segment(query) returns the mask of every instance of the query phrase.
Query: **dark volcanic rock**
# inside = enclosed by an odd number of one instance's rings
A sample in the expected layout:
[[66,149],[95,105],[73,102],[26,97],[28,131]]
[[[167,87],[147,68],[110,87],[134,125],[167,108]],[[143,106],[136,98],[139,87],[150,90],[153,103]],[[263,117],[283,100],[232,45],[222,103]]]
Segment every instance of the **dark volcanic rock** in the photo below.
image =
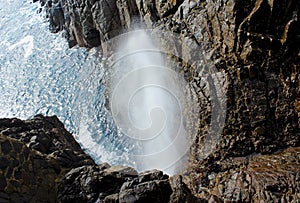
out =
[[[19,140],[24,143],[30,148],[38,151],[41,153],[57,159],[61,162],[61,165],[68,167],[73,167],[85,165],[94,164],[94,161],[87,155],[83,151],[80,146],[75,140],[71,134],[65,129],[63,125],[56,116],[50,117],[45,117],[40,115],[36,115],[33,119],[24,121],[15,118],[13,119],[0,119],[0,134]],[[12,147],[9,142],[5,142],[1,144],[2,153],[7,154],[14,146],[14,150],[19,153],[20,147],[16,142]]]
[[[0,202],[27,202],[31,201],[36,202],[55,202],[56,198],[56,181],[61,175],[59,171],[63,169],[56,160],[51,159],[48,157],[28,148],[25,144],[15,139],[6,136],[0,135],[1,153],[0,159],[1,163],[0,172]],[[19,145],[20,151],[15,151],[11,146],[10,151],[7,152],[8,148],[2,148],[2,146],[7,146],[7,143],[14,146]],[[3,150],[7,151],[4,155]]]
[[149,171],[139,174],[139,176],[130,181],[125,182],[122,187],[119,194],[119,202],[140,202],[151,203],[168,202],[172,191],[169,180],[167,175],[164,175],[161,171],[153,170],[154,171]]
[[[177,175],[170,178],[161,171],[155,170],[138,173],[132,168],[123,166],[111,166],[107,164],[96,165],[73,141],[56,117],[48,117],[38,116],[33,119],[24,121],[17,119],[1,119],[0,130],[7,135],[0,134],[0,202],[101,202],[105,203],[116,202],[123,202],[130,203],[135,202],[184,203],[213,202],[267,202],[274,201],[297,202],[300,198],[300,170],[300,147],[291,148],[269,155],[256,155],[248,157],[234,157],[219,161],[209,168],[201,172],[192,172],[186,176]],[[41,146],[50,145],[49,150],[41,150],[29,144],[34,140],[43,140],[44,135],[49,135],[46,142]],[[68,158],[68,164],[62,159],[62,155],[68,154],[67,150],[74,150],[73,158]],[[40,127],[40,133],[33,134],[41,139],[29,137],[28,132],[35,131]],[[53,153],[60,149],[64,149],[62,154],[56,157]],[[53,135],[53,128],[56,133],[61,133]],[[75,144],[69,145],[68,142]]]
[[65,130],[64,126],[55,116],[51,117],[44,117],[40,115],[30,120],[23,121],[18,119],[0,119],[0,191],[0,202],[55,202],[57,198],[57,184],[67,171],[73,167],[85,165],[95,165],[94,161],[87,155],[83,151],[80,146],[69,132]]
[[212,198],[212,193],[225,202],[297,202],[300,200],[299,170],[300,166],[299,158],[300,152],[300,147],[296,148],[290,148],[281,152],[274,153],[273,155],[258,155],[247,158],[243,157],[228,159],[218,163],[218,172],[213,169],[209,169],[202,173],[194,174],[198,178],[194,178],[190,186],[195,189],[197,194],[201,194],[200,197],[207,199]]
[[202,203],[207,202],[207,200],[199,198],[198,198],[192,194],[192,193],[188,186],[183,182],[182,177],[181,175],[176,175],[170,178],[170,182],[173,192],[170,197],[170,198],[169,202],[176,203]]
[[111,167],[107,164],[103,164],[98,166],[85,166],[73,169],[65,175],[65,178],[61,182],[59,186],[58,200],[62,202],[95,202],[98,198],[98,202],[102,200],[107,196],[113,194],[118,193],[123,183],[127,180],[137,176],[137,172],[133,169],[128,167]]
[[157,170],[138,174],[133,168],[122,166],[111,166],[107,164],[96,165],[92,159],[87,155],[83,151],[70,133],[65,130],[62,124],[55,116],[51,117],[46,117],[39,115],[32,119],[23,121],[18,119],[0,119],[0,202],[106,202],[168,202],[172,191],[169,181],[168,176]]

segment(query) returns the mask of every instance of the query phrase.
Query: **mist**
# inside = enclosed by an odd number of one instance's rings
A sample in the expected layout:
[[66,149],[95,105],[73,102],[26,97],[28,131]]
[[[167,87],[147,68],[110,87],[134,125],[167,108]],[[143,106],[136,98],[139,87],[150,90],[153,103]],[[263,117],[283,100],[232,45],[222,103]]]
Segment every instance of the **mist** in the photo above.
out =
[[123,133],[131,139],[135,149],[130,155],[136,164],[135,167],[140,171],[152,169],[159,169],[171,175],[184,170],[188,150],[190,141],[184,125],[186,119],[183,112],[186,107],[188,97],[185,94],[186,83],[182,77],[170,67],[170,62],[161,48],[157,46],[154,40],[143,30],[138,30],[122,36],[117,53],[111,66],[112,69],[110,91],[110,106],[114,120],[121,131]]

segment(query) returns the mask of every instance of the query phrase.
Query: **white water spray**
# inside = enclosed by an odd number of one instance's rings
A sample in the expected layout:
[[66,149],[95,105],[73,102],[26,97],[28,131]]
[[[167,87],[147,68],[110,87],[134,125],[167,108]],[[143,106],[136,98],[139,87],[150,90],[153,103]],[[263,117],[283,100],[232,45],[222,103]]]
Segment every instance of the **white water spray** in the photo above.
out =
[[22,39],[18,42],[8,47],[8,51],[9,49],[10,51],[16,48],[17,47],[21,46],[23,45],[25,49],[24,52],[24,58],[27,59],[32,53],[32,51],[34,47],[34,42],[33,37],[32,35],[28,35]]
[[159,169],[171,174],[178,172],[185,168],[183,162],[187,159],[186,155],[189,148],[189,139],[183,123],[186,123],[183,114],[185,107],[187,98],[184,92],[185,82],[183,78],[176,72],[166,65],[170,64],[166,56],[159,48],[155,47],[151,39],[145,31],[140,30],[121,36],[122,43],[118,48],[117,56],[112,65],[113,71],[111,78],[111,108],[114,119],[123,133],[130,137],[135,147],[132,157],[135,161],[138,170]]

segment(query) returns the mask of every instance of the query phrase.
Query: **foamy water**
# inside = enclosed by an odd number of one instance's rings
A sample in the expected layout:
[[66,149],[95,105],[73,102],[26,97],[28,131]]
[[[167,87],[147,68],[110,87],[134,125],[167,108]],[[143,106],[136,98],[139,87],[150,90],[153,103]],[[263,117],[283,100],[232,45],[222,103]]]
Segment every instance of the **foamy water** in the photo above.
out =
[[105,100],[104,93],[106,87],[101,83],[106,70],[102,67],[101,58],[101,53],[96,49],[89,50],[82,48],[76,47],[69,49],[66,40],[59,34],[51,34],[48,29],[48,24],[46,19],[42,15],[37,12],[39,8],[38,3],[32,4],[26,1],[20,1],[0,0],[0,105],[0,117],[16,117],[24,119],[30,118],[37,114],[50,115],[57,115],[67,128],[75,137],[83,147],[98,163],[105,162],[112,164],[126,164],[133,165],[132,161],[128,159],[128,151],[130,151],[130,147],[126,140],[118,130],[114,124],[109,112],[104,108]]

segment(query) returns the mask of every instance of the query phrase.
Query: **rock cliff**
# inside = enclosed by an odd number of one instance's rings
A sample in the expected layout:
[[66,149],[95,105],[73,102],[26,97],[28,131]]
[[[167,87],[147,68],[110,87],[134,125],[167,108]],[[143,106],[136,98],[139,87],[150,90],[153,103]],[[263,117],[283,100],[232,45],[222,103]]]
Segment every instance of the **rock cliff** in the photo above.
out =
[[0,119],[0,202],[108,202],[147,202],[155,203],[168,202],[171,197],[176,203],[177,199],[192,198],[196,199],[183,181],[180,176],[170,178],[161,171],[156,170],[139,173],[132,168],[123,166],[110,166],[107,162],[97,166],[92,159],[87,155],[83,151],[70,133],[66,131],[62,123],[55,116],[51,117],[45,117],[38,115],[32,119],[23,121],[18,119]]
[[[274,1],[270,0],[205,0],[201,1],[187,0],[138,0],[134,1],[120,0],[39,0],[44,5],[50,21],[50,31],[55,32],[64,31],[70,47],[77,45],[87,47],[101,46],[107,52],[107,42],[114,37],[133,28],[138,23],[144,27],[159,30],[167,30],[179,36],[183,45],[179,47],[174,45],[183,60],[192,54],[193,47],[187,50],[189,39],[204,50],[202,54],[212,62],[218,71],[225,73],[226,87],[226,115],[224,127],[216,148],[206,158],[202,157],[202,145],[205,141],[211,114],[212,101],[202,99],[204,93],[197,70],[197,66],[181,60],[181,70],[199,98],[201,109],[197,116],[199,120],[197,134],[193,139],[189,170],[182,176],[168,177],[157,170],[138,174],[134,169],[123,167],[111,167],[106,164],[98,166],[82,151],[71,135],[64,130],[62,124],[55,118],[38,117],[28,121],[5,119],[0,121],[1,144],[0,201],[26,200],[67,202],[71,201],[86,202],[251,202],[298,202],[300,198],[300,158],[300,131],[300,78],[299,71],[300,43],[299,0]],[[18,177],[18,170],[25,170],[24,174],[19,172]]]
[[188,174],[169,177],[161,171],[155,170],[139,173],[132,168],[124,166],[111,166],[106,163],[98,165],[87,155],[83,152],[70,133],[65,130],[62,124],[55,116],[51,117],[36,116],[32,119],[23,121],[18,119],[0,119],[0,202],[129,202],[158,203],[167,202],[178,203],[185,202],[189,203],[196,202],[273,202],[297,202],[300,198],[300,147],[294,147],[269,155],[255,155],[248,157],[235,157],[224,160],[214,165],[214,168],[207,168],[204,172],[196,174],[202,178],[190,178]]
[[[298,0],[283,1],[253,0],[249,1],[219,0],[200,1],[186,0],[166,0],[162,1],[146,0],[127,1],[123,0],[86,1],[82,0],[77,1],[67,0],[53,2],[46,8],[50,18],[50,27],[52,31],[64,30],[71,47],[77,44],[88,47],[101,45],[104,51],[108,49],[106,43],[112,38],[124,32],[134,29],[137,22],[143,27],[163,31],[167,30],[179,36],[182,46],[177,46],[171,42],[165,45],[166,51],[175,47],[177,53],[181,53],[179,60],[186,79],[191,85],[199,99],[199,104],[203,107],[199,113],[199,123],[198,134],[194,141],[193,156],[196,166],[203,165],[228,157],[235,156],[245,156],[254,153],[271,153],[292,146],[299,146],[300,140],[299,133],[300,101],[299,94],[300,90],[299,75],[300,33],[299,28],[299,4]],[[201,47],[203,58],[210,60],[217,70],[224,73],[223,79],[227,81],[226,94],[226,118],[221,140],[215,152],[206,160],[196,161],[201,159],[199,150],[210,123],[211,109],[206,107],[213,105],[210,100],[200,99],[206,96],[202,89],[198,68],[199,64],[189,64],[188,60],[195,50],[193,44]],[[57,16],[64,16],[63,20]]]

